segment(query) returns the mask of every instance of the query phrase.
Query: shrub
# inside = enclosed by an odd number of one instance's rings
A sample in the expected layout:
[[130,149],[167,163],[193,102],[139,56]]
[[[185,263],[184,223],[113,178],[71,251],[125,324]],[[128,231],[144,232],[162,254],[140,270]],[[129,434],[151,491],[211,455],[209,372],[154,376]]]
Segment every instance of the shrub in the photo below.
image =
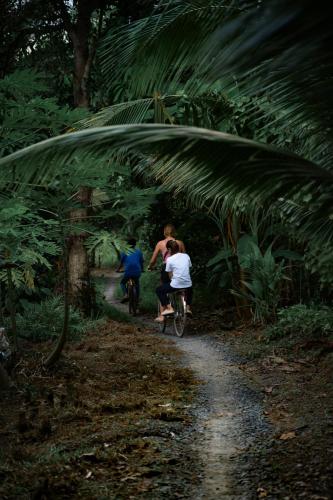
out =
[[333,309],[326,306],[307,306],[303,304],[298,304],[287,308],[283,309],[278,312],[278,319],[277,323],[266,328],[265,332],[269,339],[274,339],[289,336],[301,336],[305,338],[318,337],[326,337],[333,333]]
[[[17,330],[20,337],[34,341],[43,341],[57,337],[61,331],[63,322],[63,305],[62,298],[58,296],[54,296],[39,303],[31,303],[27,301],[22,302],[23,312],[16,315]],[[70,313],[69,330],[71,339],[79,339],[87,330],[96,326],[97,322],[89,319],[83,318],[78,310],[71,308]],[[101,320],[96,321],[101,322]]]
[[160,271],[153,272],[144,272],[141,276],[140,282],[141,288],[140,294],[141,294],[140,302],[139,306],[141,310],[149,312],[155,312],[157,308],[157,297],[155,292],[156,288],[160,283]]

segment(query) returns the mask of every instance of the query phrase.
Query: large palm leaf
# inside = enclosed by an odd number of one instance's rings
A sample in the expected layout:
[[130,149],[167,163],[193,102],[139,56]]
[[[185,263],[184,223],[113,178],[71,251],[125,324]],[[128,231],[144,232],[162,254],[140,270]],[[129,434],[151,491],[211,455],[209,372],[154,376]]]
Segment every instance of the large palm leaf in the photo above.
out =
[[[256,110],[251,99],[244,112],[254,121],[264,113],[274,121],[273,127],[297,129],[298,134],[306,137],[311,145],[303,153],[329,168],[333,160],[332,141],[332,112],[333,96],[331,89],[333,70],[333,34],[325,3],[321,0],[315,4],[310,0],[273,0],[269,2],[237,1],[170,0],[165,7],[151,17],[120,29],[107,37],[103,49],[104,70],[109,80],[116,74],[120,77],[126,71],[131,92],[136,96],[152,95],[152,91],[174,92],[181,87],[190,95],[195,95],[217,84],[226,91],[255,98]],[[264,141],[271,124],[267,122],[261,137]]]
[[[160,2],[154,15],[112,31],[105,38],[100,51],[103,72],[110,86],[119,79],[125,80],[130,94],[139,97],[149,96],[156,92],[172,94],[179,90],[180,84],[183,86],[203,57],[202,50],[205,42],[214,31],[228,15],[235,10],[232,0],[174,0],[166,2]],[[197,82],[196,89],[200,86],[203,82]],[[194,86],[194,78],[190,79]]]
[[[285,203],[298,193],[303,193],[304,198],[310,193],[317,198],[316,211],[308,210],[304,215],[304,204],[301,203],[294,208],[299,211],[304,230],[315,235],[321,234],[324,239],[333,239],[332,202],[332,187],[333,174],[328,170],[320,167],[295,155],[281,151],[274,147],[215,131],[190,127],[147,124],[145,125],[122,125],[90,129],[57,137],[26,148],[0,160],[1,173],[10,172],[15,165],[16,178],[25,183],[48,182],[56,172],[53,165],[73,164],[73,168],[82,168],[81,162],[73,162],[78,154],[109,158],[115,151],[130,150],[149,155],[150,161],[145,167],[167,187],[185,193],[198,204],[209,204],[213,210],[219,208],[225,199],[232,200],[237,196],[256,203]],[[10,183],[10,175],[2,177]],[[90,162],[85,162],[89,169]]]

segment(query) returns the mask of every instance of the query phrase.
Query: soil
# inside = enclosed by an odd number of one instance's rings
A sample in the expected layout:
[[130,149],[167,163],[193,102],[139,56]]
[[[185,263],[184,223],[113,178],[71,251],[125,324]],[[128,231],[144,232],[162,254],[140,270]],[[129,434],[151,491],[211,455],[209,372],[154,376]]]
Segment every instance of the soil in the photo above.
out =
[[[79,342],[69,344],[61,361],[53,371],[43,371],[40,357],[51,347],[45,343],[27,353],[15,372],[16,391],[2,396],[0,412],[0,498],[9,499],[128,499],[132,498],[159,499],[167,498],[214,499],[331,499],[333,490],[333,410],[332,358],[330,354],[319,357],[317,351],[301,351],[266,343],[261,333],[248,327],[227,330],[219,312],[210,315],[199,314],[189,323],[186,335],[180,339],[167,334],[160,336],[150,316],[139,316],[136,323],[128,324],[111,321]],[[112,277],[106,292],[109,301],[125,312],[126,308],[114,299]]]

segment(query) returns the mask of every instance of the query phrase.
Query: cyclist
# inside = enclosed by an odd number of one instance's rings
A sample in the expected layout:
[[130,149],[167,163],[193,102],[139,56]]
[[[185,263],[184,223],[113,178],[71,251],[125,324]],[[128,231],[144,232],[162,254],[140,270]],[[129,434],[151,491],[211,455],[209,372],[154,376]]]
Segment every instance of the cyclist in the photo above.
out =
[[165,270],[166,261],[171,254],[167,246],[168,241],[175,241],[178,243],[180,252],[185,253],[185,248],[184,243],[180,240],[176,240],[175,235],[175,228],[173,224],[166,224],[163,231],[165,238],[159,241],[156,245],[148,266],[148,270],[153,269],[157,261],[159,255],[161,255],[163,263],[161,271],[161,283],[169,283],[170,281],[168,273]]
[[131,278],[135,281],[137,296],[139,300],[140,288],[140,276],[144,269],[143,266],[144,264],[143,255],[140,249],[136,248],[136,239],[131,237],[128,241],[128,245],[131,247],[128,253],[121,252],[120,257],[120,263],[116,271],[119,272],[124,268],[124,274],[122,279],[120,283],[123,293],[122,303],[128,301],[128,297],[126,285],[128,280]]
[[167,249],[171,252],[166,263],[166,271],[169,275],[171,282],[169,283],[162,283],[156,290],[156,294],[158,295],[161,305],[161,313],[154,321],[160,322],[164,322],[164,316],[168,314],[172,314],[174,311],[168,298],[168,294],[175,292],[180,289],[186,289],[187,314],[192,314],[191,308],[192,300],[192,283],[190,275],[190,267],[192,266],[190,258],[188,254],[179,252],[179,243],[174,240],[169,240],[166,245]]

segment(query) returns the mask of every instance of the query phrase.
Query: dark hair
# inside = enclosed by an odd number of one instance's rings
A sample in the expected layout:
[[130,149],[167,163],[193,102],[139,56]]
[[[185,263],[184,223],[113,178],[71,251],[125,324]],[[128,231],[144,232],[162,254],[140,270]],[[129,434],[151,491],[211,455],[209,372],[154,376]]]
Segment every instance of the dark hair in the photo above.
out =
[[166,248],[170,250],[172,255],[178,252],[179,252],[179,246],[176,240],[169,240],[166,244]]
[[136,245],[136,239],[134,238],[129,238],[127,241],[128,245],[134,248]]

